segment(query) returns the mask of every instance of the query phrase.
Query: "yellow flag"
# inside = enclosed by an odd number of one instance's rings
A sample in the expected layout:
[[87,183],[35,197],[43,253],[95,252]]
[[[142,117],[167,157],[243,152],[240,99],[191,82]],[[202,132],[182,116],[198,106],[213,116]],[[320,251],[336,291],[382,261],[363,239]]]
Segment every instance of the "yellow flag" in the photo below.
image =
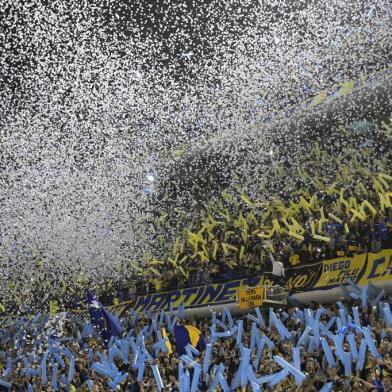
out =
[[165,343],[166,346],[168,351],[167,350],[168,355],[171,355],[173,353],[172,346],[168,338],[168,336],[164,327],[162,327],[162,337],[168,340]]

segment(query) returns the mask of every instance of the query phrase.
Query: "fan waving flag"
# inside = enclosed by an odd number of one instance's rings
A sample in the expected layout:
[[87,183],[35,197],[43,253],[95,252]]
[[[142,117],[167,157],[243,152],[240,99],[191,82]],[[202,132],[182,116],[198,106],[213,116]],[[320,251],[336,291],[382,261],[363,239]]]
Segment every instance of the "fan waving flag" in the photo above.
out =
[[206,347],[206,343],[204,338],[200,330],[190,325],[176,325],[174,328],[174,332],[177,352],[180,354],[185,354],[186,352],[185,348],[189,343],[199,351],[203,351]]
[[112,314],[106,310],[96,297],[96,296],[89,292],[88,291],[87,298],[87,303],[92,325],[97,329],[101,336],[107,342],[112,336],[117,337],[121,337],[122,332],[121,327],[118,322]]

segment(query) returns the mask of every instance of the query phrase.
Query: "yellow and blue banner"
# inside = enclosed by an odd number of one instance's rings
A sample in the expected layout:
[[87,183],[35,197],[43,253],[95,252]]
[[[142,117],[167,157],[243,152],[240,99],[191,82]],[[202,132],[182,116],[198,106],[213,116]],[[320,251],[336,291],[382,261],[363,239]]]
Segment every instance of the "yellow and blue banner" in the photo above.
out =
[[[297,291],[326,290],[346,283],[348,279],[361,286],[367,285],[369,281],[376,283],[392,279],[392,249],[386,249],[376,253],[364,253],[349,257],[345,256],[304,265],[298,265],[286,269],[286,288]],[[135,302],[125,303],[112,308],[124,313],[127,308],[134,308],[137,312],[160,311],[168,311],[171,303],[172,310],[177,310],[182,302],[187,309],[235,303],[238,291],[260,286],[272,284],[271,274],[267,272],[259,276],[234,280],[227,282],[156,293],[138,296]]]
[[359,254],[352,257],[342,257],[324,261],[322,263],[322,267],[320,276],[314,286],[314,288],[325,287],[347,283],[347,279],[351,279],[351,281],[356,282],[363,272],[366,266],[367,254]]

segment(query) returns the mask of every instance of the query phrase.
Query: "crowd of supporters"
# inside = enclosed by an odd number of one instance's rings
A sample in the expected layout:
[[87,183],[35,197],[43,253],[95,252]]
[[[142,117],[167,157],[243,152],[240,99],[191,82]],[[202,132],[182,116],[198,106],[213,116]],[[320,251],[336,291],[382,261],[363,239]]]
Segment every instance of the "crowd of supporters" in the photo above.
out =
[[[100,362],[109,355],[108,343],[95,330],[85,333],[89,316],[77,316],[67,313],[61,313],[54,317],[38,316],[32,320],[28,318],[1,320],[0,378],[4,385],[0,389],[6,391],[54,391],[108,391],[113,389],[108,386],[109,379],[96,372],[92,366],[93,362]],[[345,369],[338,356],[338,351],[329,336],[320,334],[329,341],[336,362],[334,366],[329,366],[322,344],[310,349],[306,339],[298,345],[299,340],[307,326],[307,321],[298,316],[299,308],[276,310],[276,314],[291,334],[291,338],[283,338],[278,328],[269,323],[268,312],[263,312],[264,324],[257,326],[257,333],[270,339],[275,346],[264,348],[259,362],[255,364],[256,348],[252,351],[251,362],[257,377],[277,373],[281,368],[273,359],[273,355],[279,355],[289,363],[293,361],[293,347],[300,346],[300,369],[307,377],[299,386],[294,377],[289,375],[276,385],[263,384],[266,390],[300,392],[320,391],[325,384],[332,383],[331,391],[337,392],[350,391],[371,391],[386,392],[392,390],[392,328],[370,301],[365,305],[358,302],[343,301],[349,316],[353,305],[359,307],[361,327],[370,327],[372,339],[379,355],[367,349],[363,368],[358,363],[358,358],[351,357],[352,368],[349,375],[345,374]],[[172,347],[172,353],[164,352],[155,355],[153,346],[157,339],[156,332],[144,327],[151,325],[152,314],[145,314],[136,319],[130,313],[119,319],[123,330],[122,337],[126,339],[144,333],[145,348],[154,356],[146,365],[143,377],[138,376],[138,369],[134,366],[132,349],[126,361],[115,355],[113,362],[126,377],[114,390],[133,392],[155,392],[159,390],[149,364],[158,364],[165,392],[179,392],[178,365],[182,363],[176,350],[176,342],[172,333],[167,334]],[[208,391],[214,380],[214,369],[221,363],[224,367],[224,377],[230,386],[241,362],[240,348],[235,336],[213,340],[211,359],[208,369],[208,378],[203,372],[196,391]],[[211,342],[211,318],[194,318],[178,322],[197,327],[207,342]],[[244,347],[252,347],[251,328],[253,322],[242,315],[237,315],[233,321],[243,320],[244,331],[241,340]],[[323,306],[320,322],[324,327],[334,317],[341,315],[336,304]],[[52,355],[45,359],[45,370],[47,377],[42,374],[42,358],[50,347],[55,347],[54,353],[69,352],[70,356],[62,356],[62,361]],[[347,334],[335,322],[330,329],[332,335]],[[75,359],[75,370],[73,378],[69,379],[70,358],[72,354]],[[252,390],[250,384],[230,389],[236,392],[243,392]],[[356,345],[360,343],[363,336],[362,331],[354,330]],[[203,364],[205,351],[195,358],[197,364]],[[310,313],[314,315],[321,306],[313,302]],[[58,385],[53,385],[53,370],[56,366]],[[193,375],[193,365],[184,366]],[[344,349],[350,353],[350,346],[345,341]],[[165,320],[159,327],[169,329]],[[384,305],[392,301],[386,296]],[[222,391],[220,386],[214,391]]]
[[138,290],[148,292],[199,284],[206,284],[224,279],[273,271],[270,254],[287,268],[300,264],[305,264],[338,257],[350,257],[357,253],[376,252],[392,246],[391,171],[391,159],[389,142],[382,130],[365,123],[369,130],[365,135],[352,133],[342,127],[329,135],[330,143],[322,146],[313,143],[303,155],[293,160],[287,156],[271,162],[271,168],[267,173],[263,184],[252,193],[235,190],[223,192],[221,199],[212,201],[205,209],[199,220],[191,222],[177,238],[170,254],[160,259],[150,259],[142,271],[136,263],[128,266],[138,274],[139,283]]
[[[331,128],[322,140],[316,136],[302,142],[302,154],[291,157],[289,151],[272,151],[262,181],[258,178],[245,189],[233,186],[222,193],[221,198],[214,198],[188,221],[184,218],[174,238],[167,238],[167,243],[173,243],[171,250],[153,257],[149,254],[145,259],[124,261],[120,270],[113,270],[112,278],[100,283],[87,277],[81,265],[73,265],[61,276],[49,273],[50,261],[37,255],[30,263],[31,269],[7,275],[7,295],[0,298],[0,311],[5,308],[7,313],[31,314],[32,309],[47,311],[50,300],[56,300],[61,308],[79,307],[88,287],[93,289],[105,304],[132,299],[135,294],[181,288],[269,272],[273,270],[272,260],[282,263],[284,270],[296,265],[310,264],[328,258],[347,257],[364,252],[374,252],[392,245],[391,170],[390,119],[385,119],[375,123],[364,121]],[[165,213],[156,219],[163,233],[169,232],[169,226],[174,226]],[[321,143],[326,137],[329,143]]]

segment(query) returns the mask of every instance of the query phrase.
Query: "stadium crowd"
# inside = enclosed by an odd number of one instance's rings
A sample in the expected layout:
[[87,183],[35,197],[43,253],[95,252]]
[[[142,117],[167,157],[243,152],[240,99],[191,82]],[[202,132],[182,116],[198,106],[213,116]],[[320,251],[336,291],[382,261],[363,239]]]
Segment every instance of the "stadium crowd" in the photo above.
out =
[[[335,391],[371,391],[386,392],[392,390],[392,319],[385,316],[385,305],[390,309],[391,297],[386,297],[376,306],[381,297],[369,296],[366,303],[346,299],[341,303],[324,306],[314,303],[305,311],[303,307],[274,310],[277,313],[259,312],[257,326],[249,315],[237,315],[229,322],[228,318],[218,322],[207,318],[193,318],[186,320],[179,318],[178,323],[198,328],[205,341],[212,344],[211,356],[206,372],[202,372],[196,391],[210,391],[219,366],[224,365],[223,375],[231,391],[252,391],[251,384],[244,380],[236,387],[235,375],[241,366],[241,344],[252,349],[250,360],[256,378],[278,373],[281,366],[275,360],[276,355],[293,364],[293,347],[300,347],[300,359],[299,370],[306,378],[300,382],[288,372],[276,385],[271,385],[271,380],[265,380],[263,387],[275,391]],[[204,366],[208,350],[203,349],[191,364],[179,357],[177,342],[170,326],[170,317],[162,318],[156,328],[152,327],[154,315],[150,312],[137,316],[133,310],[117,320],[123,330],[116,339],[102,338],[101,330],[92,327],[86,314],[77,316],[65,312],[51,317],[40,315],[32,318],[1,320],[0,391],[101,391],[110,390],[155,392],[160,390],[150,364],[157,364],[163,384],[163,391],[174,392],[191,390],[179,385],[179,367],[181,363],[190,374],[190,380],[195,372],[195,364]],[[137,362],[138,354],[132,349],[123,356],[111,353],[110,347],[114,347],[117,341],[136,339],[144,335],[144,347],[151,354],[141,374]],[[97,363],[111,362],[122,376],[121,382],[110,384],[110,376],[104,376]],[[239,327],[239,320],[243,321],[243,333],[238,339],[238,331],[231,336],[214,338],[215,329]],[[334,343],[337,336],[341,336],[344,350],[350,354],[350,368],[346,369],[339,355],[339,349]],[[156,351],[157,334],[164,327],[168,332],[168,340],[164,343],[171,351]],[[359,346],[368,326],[375,349],[365,347],[366,353],[362,359]],[[253,330],[269,343],[262,348],[256,342]],[[331,365],[324,344],[319,343],[323,338],[329,344],[333,360]],[[345,321],[355,319],[354,308],[360,309],[354,325]],[[317,320],[317,309],[320,309],[319,325],[308,320]],[[213,387],[213,391],[224,391],[224,385]],[[282,328],[286,328],[290,336],[283,335]],[[349,336],[353,336],[354,343],[350,342]],[[271,322],[273,317],[281,321]],[[261,391],[253,385],[253,391]],[[343,316],[340,309],[344,309]],[[306,332],[310,328],[310,335]]]
[[[376,124],[364,121],[332,128],[322,137],[330,143],[317,143],[317,136],[301,142],[303,154],[291,157],[289,151],[271,151],[262,182],[256,178],[247,190],[234,188],[224,191],[221,198],[214,199],[189,221],[185,220],[174,239],[169,237],[166,242],[174,244],[171,250],[154,258],[124,262],[119,270],[113,270],[112,278],[100,283],[98,276],[94,281],[87,277],[81,265],[71,266],[64,265],[65,272],[60,275],[49,273],[51,261],[36,255],[30,262],[30,267],[7,275],[7,294],[0,298],[0,312],[3,307],[9,313],[30,314],[32,309],[47,311],[50,300],[56,300],[61,308],[79,307],[88,287],[96,292],[105,304],[130,299],[137,293],[150,292],[199,285],[272,271],[272,259],[282,263],[284,269],[300,264],[310,264],[324,259],[351,256],[357,253],[374,252],[392,246],[391,170],[390,121],[385,119]],[[173,223],[165,215],[157,219],[164,234]],[[131,287],[128,283],[137,281]]]
[[392,246],[391,176],[389,175],[391,167],[390,143],[384,132],[391,129],[384,122],[378,129],[375,124],[364,122],[355,122],[347,129],[341,126],[324,136],[331,142],[320,147],[317,143],[304,144],[303,155],[292,160],[288,153],[272,158],[263,183],[256,185],[256,190],[246,193],[236,190],[224,191],[221,199],[212,201],[204,210],[204,215],[190,223],[175,241],[171,254],[160,260],[153,258],[147,262],[149,268],[142,268],[135,261],[128,266],[136,272],[140,280],[139,291],[158,291],[164,288],[186,287],[198,284],[204,284],[234,277],[259,274],[272,269],[270,254],[287,268],[301,263],[305,264],[338,257],[349,257],[358,253],[375,252]]

